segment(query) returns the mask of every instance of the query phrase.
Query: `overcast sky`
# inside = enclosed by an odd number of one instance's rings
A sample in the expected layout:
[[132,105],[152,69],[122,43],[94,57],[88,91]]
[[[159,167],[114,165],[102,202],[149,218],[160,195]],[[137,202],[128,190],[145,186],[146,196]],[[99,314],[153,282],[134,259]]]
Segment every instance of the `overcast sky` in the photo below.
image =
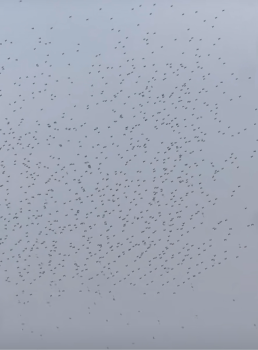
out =
[[257,348],[258,344],[258,124],[257,82],[258,42],[258,4],[256,0],[198,1],[148,0],[112,1],[54,0],[50,1],[2,0],[0,4],[0,250],[0,348]]

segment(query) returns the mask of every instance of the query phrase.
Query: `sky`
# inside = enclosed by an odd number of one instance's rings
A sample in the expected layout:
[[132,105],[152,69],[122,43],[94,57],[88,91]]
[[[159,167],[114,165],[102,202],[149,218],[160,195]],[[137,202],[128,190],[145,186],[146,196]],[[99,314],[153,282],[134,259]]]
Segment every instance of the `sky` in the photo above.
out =
[[0,348],[77,348],[106,349],[207,348],[229,349],[257,348],[258,344],[258,160],[258,72],[257,1],[211,1],[135,0],[129,1],[3,0],[0,4],[0,277],[1,284],[0,313]]

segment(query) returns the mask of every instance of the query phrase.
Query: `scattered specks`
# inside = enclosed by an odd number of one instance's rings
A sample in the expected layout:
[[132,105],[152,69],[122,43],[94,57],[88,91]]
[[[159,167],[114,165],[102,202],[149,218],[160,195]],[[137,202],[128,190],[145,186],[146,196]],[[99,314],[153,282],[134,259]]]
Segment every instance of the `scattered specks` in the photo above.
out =
[[[257,163],[257,110],[252,92],[254,77],[237,68],[238,57],[226,55],[230,50],[224,30],[230,20],[227,12],[218,5],[211,15],[202,7],[192,9],[164,2],[123,4],[124,22],[114,5],[105,6],[80,4],[81,8],[64,9],[47,16],[43,5],[40,13],[20,10],[28,3],[24,1],[13,13],[22,14],[26,35],[20,31],[20,23],[6,32],[0,42],[2,62],[0,72],[0,96],[2,109],[0,121],[0,224],[0,253],[1,287],[3,298],[21,310],[18,327],[28,342],[39,339],[42,348],[51,333],[61,340],[68,331],[85,326],[85,338],[94,335],[92,325],[97,319],[98,327],[107,330],[116,327],[118,333],[130,332],[130,345],[137,346],[132,336],[134,327],[142,327],[147,319],[160,331],[167,326],[167,319],[160,310],[171,311],[174,324],[177,306],[184,310],[189,297],[196,301],[200,297],[199,284],[215,272],[221,277],[228,266],[239,266],[247,260],[255,244],[252,237],[257,228],[253,222],[255,186],[250,184],[253,166]],[[186,339],[192,322],[199,327],[210,322],[197,307],[195,311],[176,320],[178,333]],[[233,311],[242,303],[236,288],[224,300]],[[160,337],[149,332],[146,342],[153,340],[158,347]],[[248,319],[252,332],[257,320]],[[47,321],[44,327],[38,325],[45,316]],[[180,18],[179,23],[174,27],[176,18]],[[172,330],[168,338],[174,337]]]

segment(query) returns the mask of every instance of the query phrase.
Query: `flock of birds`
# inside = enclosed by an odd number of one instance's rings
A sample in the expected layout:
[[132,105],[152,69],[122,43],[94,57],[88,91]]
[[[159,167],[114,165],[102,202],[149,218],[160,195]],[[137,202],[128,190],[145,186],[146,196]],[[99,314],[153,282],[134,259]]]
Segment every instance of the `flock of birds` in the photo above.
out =
[[[23,332],[33,333],[22,319],[22,313],[41,295],[40,304],[42,308],[52,308],[71,292],[70,303],[80,297],[89,301],[87,317],[94,315],[94,309],[103,299],[107,305],[118,305],[119,317],[123,315],[124,307],[119,301],[122,294],[137,295],[145,302],[150,298],[149,306],[168,290],[172,299],[184,288],[194,289],[196,280],[213,269],[222,268],[229,258],[232,263],[248,250],[244,237],[238,236],[232,205],[240,202],[243,211],[248,212],[248,204],[240,201],[245,189],[245,179],[241,180],[245,159],[248,167],[257,162],[257,107],[250,106],[250,116],[232,118],[231,114],[245,107],[246,92],[240,84],[251,84],[252,76],[239,77],[218,52],[223,38],[216,33],[227,12],[223,8],[210,19],[206,19],[197,9],[180,13],[177,6],[164,1],[152,4],[148,3],[121,6],[125,14],[111,13],[112,8],[94,6],[78,19],[74,14],[62,15],[55,23],[38,28],[36,19],[32,25],[26,23],[28,34],[19,42],[11,37],[1,38],[0,43],[1,56],[0,87],[1,119],[0,124],[0,221],[1,225],[0,246],[1,286],[6,285],[10,295],[15,297],[20,316],[20,327]],[[168,28],[163,28],[160,12],[161,6],[166,14],[181,21],[181,30],[175,33]],[[249,220],[245,225],[246,232],[256,225]],[[204,28],[201,32],[190,28],[195,24]],[[68,312],[64,317],[70,322],[75,318]],[[41,339],[45,337],[43,329],[36,335]],[[22,7],[27,1],[18,0]],[[246,138],[250,141],[243,150]]]

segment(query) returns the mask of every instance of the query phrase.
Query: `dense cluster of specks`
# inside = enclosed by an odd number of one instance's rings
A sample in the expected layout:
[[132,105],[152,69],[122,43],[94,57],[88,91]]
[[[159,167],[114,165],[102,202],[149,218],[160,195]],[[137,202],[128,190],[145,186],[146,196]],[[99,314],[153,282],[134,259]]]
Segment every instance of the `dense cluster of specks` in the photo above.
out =
[[[199,305],[213,313],[225,304],[235,320],[234,308],[243,309],[244,302],[234,288],[222,295],[230,276],[252,255],[257,241],[257,210],[255,180],[257,176],[258,114],[255,98],[255,78],[251,70],[239,68],[239,61],[226,29],[235,9],[224,8],[218,3],[213,10],[164,1],[153,3],[147,1],[119,2],[36,2],[20,0],[7,3],[1,15],[11,27],[0,33],[0,107],[1,111],[0,128],[0,265],[2,300],[0,322],[0,334],[11,334],[29,346],[103,347],[178,347],[186,343],[186,338],[195,339],[188,331],[199,327],[205,332],[212,321],[193,305]],[[204,303],[205,295],[200,286],[211,276],[219,281],[228,271],[223,288]],[[249,339],[254,339],[258,314],[244,318]],[[224,305],[219,318],[218,325],[226,317]],[[7,317],[10,304],[14,310],[12,320]]]

